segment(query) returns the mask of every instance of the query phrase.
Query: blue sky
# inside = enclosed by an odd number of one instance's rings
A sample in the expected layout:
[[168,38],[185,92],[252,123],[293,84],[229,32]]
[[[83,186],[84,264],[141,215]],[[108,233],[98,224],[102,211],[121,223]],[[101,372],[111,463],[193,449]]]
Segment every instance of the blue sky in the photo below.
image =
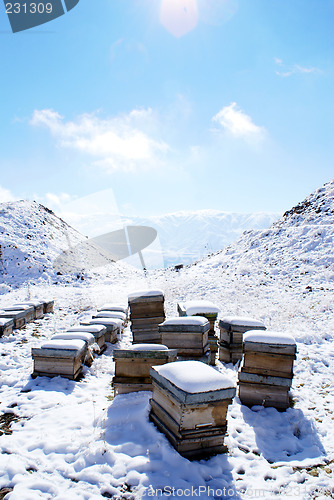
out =
[[82,204],[75,202],[72,206],[81,211],[86,196],[95,200],[96,210],[105,211],[115,206],[123,214],[153,215],[181,210],[212,209],[240,212],[268,211],[283,212],[333,176],[333,110],[334,0],[80,0],[79,4],[67,14],[43,26],[12,35],[3,6],[0,15],[1,70],[0,159],[0,201],[25,198],[35,199],[62,213],[75,200],[83,198]]

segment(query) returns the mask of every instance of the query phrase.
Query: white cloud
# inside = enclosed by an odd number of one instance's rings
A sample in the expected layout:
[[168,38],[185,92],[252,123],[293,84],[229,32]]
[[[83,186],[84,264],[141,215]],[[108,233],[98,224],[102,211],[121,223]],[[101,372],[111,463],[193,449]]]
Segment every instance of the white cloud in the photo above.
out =
[[254,124],[251,117],[242,111],[234,101],[230,105],[223,108],[212,118],[213,121],[218,123],[222,128],[230,133],[235,137],[243,139],[249,142],[257,142],[263,139],[265,132],[264,128]]
[[168,145],[162,140],[153,138],[157,129],[152,109],[136,109],[127,114],[123,114],[115,117],[103,119],[94,114],[82,114],[72,121],[67,121],[56,111],[50,109],[34,110],[30,124],[34,126],[43,126],[48,128],[51,133],[57,140],[60,146],[74,149],[91,156],[94,160],[95,165],[101,166],[109,172],[117,170],[131,171],[141,166],[154,166],[169,149]]
[[12,194],[10,190],[7,189],[0,186],[0,203],[8,202],[17,200],[17,198]]
[[294,74],[304,74],[321,73],[321,70],[319,68],[311,67],[304,67],[300,65],[296,64],[295,64],[291,66],[287,66],[284,64],[282,59],[276,58],[274,60],[276,64],[282,67],[282,71],[280,71],[276,70],[276,74],[279,76],[284,77],[288,77]]

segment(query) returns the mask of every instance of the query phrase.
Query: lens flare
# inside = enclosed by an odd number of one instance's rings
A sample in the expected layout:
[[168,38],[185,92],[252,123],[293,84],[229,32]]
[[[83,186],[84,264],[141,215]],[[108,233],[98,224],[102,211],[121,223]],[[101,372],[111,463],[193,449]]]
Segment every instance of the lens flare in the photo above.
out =
[[172,34],[176,37],[181,37],[195,28],[198,23],[198,17],[197,0],[162,0],[161,5],[160,20],[163,26]]

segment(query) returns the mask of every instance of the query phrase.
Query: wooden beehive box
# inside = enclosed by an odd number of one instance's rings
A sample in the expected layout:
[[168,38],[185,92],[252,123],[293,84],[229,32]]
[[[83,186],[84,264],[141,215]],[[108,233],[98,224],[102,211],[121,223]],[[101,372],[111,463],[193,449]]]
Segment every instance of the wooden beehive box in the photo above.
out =
[[14,320],[10,318],[1,318],[0,316],[0,337],[5,336],[7,336],[11,334],[13,330],[14,324]]
[[159,329],[162,344],[166,345],[172,349],[177,349],[179,356],[191,358],[202,357],[209,350],[208,337],[208,333],[210,328],[210,324],[206,318],[198,317],[177,317],[168,319],[163,323],[159,325]]
[[[118,339],[117,334],[119,331],[118,320],[109,318],[97,318],[84,321],[79,324],[85,326],[100,325],[104,326],[106,330],[104,336],[104,342],[112,343],[116,343]],[[104,350],[106,349],[106,345],[99,347]],[[100,341],[102,344],[102,339]]]
[[[225,317],[219,321],[220,336],[220,340],[219,344],[221,348],[219,351],[219,361],[236,363],[242,359],[242,353],[243,335],[246,331],[253,330],[265,330],[266,328],[262,321],[249,317],[241,317],[238,316],[234,317]],[[228,350],[230,353],[230,358],[228,361]]]
[[210,325],[210,329],[208,333],[208,340],[210,349],[210,353],[209,364],[214,365],[216,360],[216,355],[218,351],[218,339],[215,332],[215,323],[217,319],[220,310],[213,302],[206,300],[194,300],[192,301],[188,301],[184,303],[179,303],[177,306],[178,312],[181,317],[186,316],[198,316],[205,317],[209,321]]
[[85,332],[93,334],[95,338],[95,342],[96,342],[100,349],[101,354],[106,348],[106,340],[105,338],[107,333],[107,329],[104,325],[96,324],[91,324],[88,322],[84,322],[79,325],[71,327],[66,331],[71,332]]
[[169,349],[161,344],[137,344],[128,349],[114,350],[115,370],[115,376],[113,380],[113,386],[116,393],[125,393],[145,390],[152,391],[152,383],[150,375],[150,367],[175,361],[177,357],[177,351]]
[[26,313],[24,310],[14,311],[7,311],[1,310],[0,313],[0,318],[7,319],[12,319],[14,323],[14,329],[18,329],[23,327],[26,323]]
[[44,314],[44,303],[40,301],[36,300],[31,300],[24,302],[17,305],[26,305],[32,307],[34,307],[34,319],[39,319],[43,318]]
[[10,312],[20,312],[24,310],[26,323],[28,323],[34,320],[34,307],[32,306],[26,305],[22,305],[14,304],[16,305],[6,307],[4,308],[5,312],[9,311]]
[[51,313],[55,312],[54,311],[54,300],[43,300],[43,304],[44,304],[43,310],[44,314]]
[[236,391],[232,380],[213,368],[198,361],[180,361],[170,364],[152,368],[151,373],[153,388],[153,394],[150,402],[151,406],[150,418],[159,429],[164,433],[171,443],[180,454],[190,459],[195,459],[227,451],[224,441],[227,428],[226,416],[228,407],[231,403]]
[[34,363],[34,367],[33,376],[50,376],[48,377],[60,376],[74,380],[78,378],[82,371],[83,365],[85,359],[87,348],[86,342],[82,340],[50,340],[42,345],[40,348],[32,348],[32,355]]
[[131,321],[136,318],[165,317],[164,306],[164,293],[160,290],[145,290],[131,293],[128,297],[128,302],[130,310],[130,317]]
[[289,407],[289,390],[291,386],[293,375],[293,364],[296,357],[296,345],[294,339],[290,336],[282,333],[272,332],[249,331],[244,334],[243,357],[242,363],[238,374],[239,392],[239,396],[242,403],[248,406],[258,405],[271,406],[283,410]]
[[[93,347],[96,343],[95,338],[93,334],[88,332],[84,332],[72,331],[73,332],[66,331],[66,332],[55,334],[51,338],[51,340],[82,340],[86,343],[87,347],[86,356],[85,355],[84,365],[91,366],[94,358],[93,355],[96,352]],[[98,354],[100,351],[98,347]]]
[[126,323],[127,319],[127,318],[126,314],[120,311],[111,311],[103,310],[96,313],[96,314],[92,316],[94,318],[92,319],[99,318],[105,318],[118,319],[122,321],[123,325]]

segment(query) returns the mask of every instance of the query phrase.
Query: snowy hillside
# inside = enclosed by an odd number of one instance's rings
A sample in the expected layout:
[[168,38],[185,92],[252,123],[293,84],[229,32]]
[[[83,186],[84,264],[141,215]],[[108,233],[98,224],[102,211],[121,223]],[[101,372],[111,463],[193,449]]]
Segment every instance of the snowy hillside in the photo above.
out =
[[6,290],[6,286],[18,285],[28,281],[42,280],[48,282],[54,280],[61,280],[63,275],[73,275],[82,276],[83,272],[113,262],[110,255],[95,245],[59,218],[50,210],[35,202],[25,201],[2,203],[0,207],[0,281],[3,285],[2,290]]
[[[46,296],[56,298],[55,314],[33,323],[9,337],[1,339],[0,432],[0,488],[9,488],[8,500],[100,500],[104,498],[135,500],[143,498],[196,497],[209,500],[220,499],[295,498],[305,500],[333,498],[334,444],[334,299],[333,239],[334,235],[334,182],[330,182],[289,211],[268,230],[248,232],[227,249],[177,272],[172,269],[133,274],[114,274],[112,278],[96,274],[92,279],[70,284],[32,285],[29,292],[32,298]],[[113,397],[110,384],[114,373],[113,350],[129,345],[131,338],[129,326],[117,344],[112,345],[87,368],[83,379],[77,382],[56,378],[30,377],[32,370],[31,349],[55,333],[79,323],[105,302],[124,302],[128,293],[146,286],[165,290],[167,316],[177,315],[177,301],[185,299],[206,299],[214,301],[221,309],[221,315],[249,315],[263,321],[268,328],[290,334],[296,338],[298,354],[295,362],[291,407],[284,412],[262,407],[246,408],[236,396],[228,411],[228,452],[205,460],[190,462],[178,454],[148,419],[150,392],[145,392]],[[23,287],[0,297],[0,307],[27,298],[27,289]],[[236,378],[238,366],[218,364],[216,368]]]

